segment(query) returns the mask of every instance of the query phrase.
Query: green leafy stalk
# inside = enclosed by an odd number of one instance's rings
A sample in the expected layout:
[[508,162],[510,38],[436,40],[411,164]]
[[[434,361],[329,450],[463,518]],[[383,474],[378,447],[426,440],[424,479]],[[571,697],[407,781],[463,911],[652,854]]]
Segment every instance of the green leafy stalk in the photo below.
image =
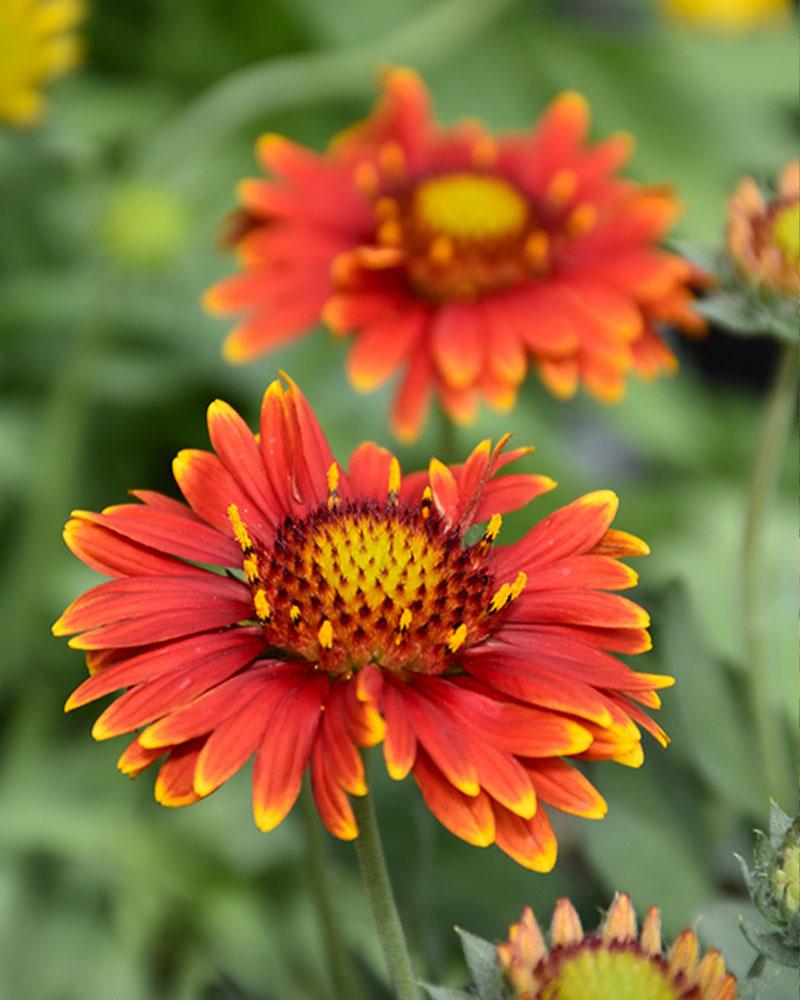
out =
[[762,569],[761,554],[763,527],[773,501],[795,407],[797,383],[797,353],[794,345],[787,345],[783,349],[773,385],[768,397],[763,426],[756,453],[746,510],[743,543],[742,576],[743,618],[747,668],[749,672],[751,700],[761,762],[768,792],[779,801],[789,802],[793,794],[780,727],[775,725],[769,697],[769,681],[763,646],[763,627],[761,609]]
[[371,794],[353,799],[353,811],[359,827],[359,836],[356,841],[359,861],[372,912],[391,980],[397,1000],[419,1000],[419,996],[404,931],[398,913],[390,880]]

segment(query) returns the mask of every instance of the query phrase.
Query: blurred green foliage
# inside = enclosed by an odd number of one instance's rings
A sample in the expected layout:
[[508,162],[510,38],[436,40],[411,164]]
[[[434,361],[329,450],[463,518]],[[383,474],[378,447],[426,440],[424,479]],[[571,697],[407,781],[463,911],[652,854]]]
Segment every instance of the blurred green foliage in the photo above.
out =
[[[349,390],[341,368],[346,346],[321,333],[243,370],[224,367],[218,352],[225,325],[203,316],[197,302],[204,287],[234,266],[215,249],[218,221],[233,205],[233,184],[254,170],[252,144],[260,130],[281,131],[316,147],[367,108],[379,60],[407,61],[426,72],[443,120],[476,114],[496,127],[525,127],[560,88],[580,88],[591,98],[597,135],[628,128],[638,139],[634,176],[676,184],[686,205],[680,236],[709,244],[718,241],[728,189],[742,171],[770,177],[794,152],[795,42],[791,30],[729,40],[661,25],[647,3],[462,0],[327,3],[322,0],[200,0],[177,2],[97,0],[88,23],[88,66],[53,92],[49,122],[36,133],[0,132],[0,506],[3,657],[0,669],[0,998],[14,1000],[252,1000],[330,997],[297,816],[266,837],[251,824],[246,775],[189,811],[165,811],[152,802],[150,775],[131,785],[113,767],[120,747],[90,742],[90,708],[65,718],[60,705],[82,676],[80,657],[49,636],[49,625],[68,601],[95,580],[63,547],[58,532],[71,507],[103,507],[139,485],[171,491],[169,460],[181,446],[205,446],[204,406],[221,395],[254,419],[261,392],[279,365],[292,373],[310,397],[340,457],[349,454],[364,428],[388,445],[387,391],[360,397]],[[531,380],[515,413],[457,432],[449,460],[464,454],[479,437],[508,431],[539,446],[529,466],[559,478],[560,489],[508,523],[508,537],[581,490],[611,486],[622,497],[621,525],[649,539],[654,555],[642,565],[644,600],[654,615],[656,650],[636,665],[678,676],[660,719],[675,740],[665,753],[652,744],[640,772],[604,765],[591,773],[612,807],[603,823],[558,820],[561,857],[552,875],[530,874],[493,849],[479,851],[451,838],[424,810],[411,783],[378,782],[377,799],[399,898],[424,978],[457,983],[466,979],[453,923],[495,940],[528,902],[545,918],[559,895],[570,894],[591,925],[616,888],[630,890],[638,907],[659,904],[669,933],[700,920],[700,935],[722,948],[733,971],[744,973],[755,955],[738,931],[737,916],[750,910],[732,854],[747,853],[752,825],[765,825],[769,804],[757,766],[745,694],[737,570],[746,481],[758,430],[761,389],[701,373],[686,345],[676,345],[685,362],[677,378],[632,388],[624,404],[609,410],[586,400],[557,404]],[[796,740],[795,631],[793,457],[769,525],[763,584],[775,724]],[[352,846],[327,840],[341,920],[373,995],[382,997],[383,968],[359,883]],[[445,445],[435,418],[417,447],[399,450],[406,468],[418,467]],[[789,971],[770,982],[768,997],[781,1000],[796,993]],[[748,356],[755,371],[770,369],[771,345],[762,339]],[[717,358],[726,352],[723,334],[711,334]]]

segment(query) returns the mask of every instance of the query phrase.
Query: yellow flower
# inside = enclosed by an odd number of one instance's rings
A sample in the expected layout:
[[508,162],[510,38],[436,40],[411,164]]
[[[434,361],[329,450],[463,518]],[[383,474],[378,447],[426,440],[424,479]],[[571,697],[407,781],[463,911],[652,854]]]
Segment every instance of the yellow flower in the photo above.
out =
[[732,34],[743,33],[768,25],[788,20],[792,7],[791,0],[661,0],[662,8],[669,17],[693,27]]
[[6,122],[18,126],[34,125],[41,117],[43,110],[42,88],[45,83],[71,70],[80,60],[83,46],[72,30],[86,15],[83,0],[0,0],[0,123]]

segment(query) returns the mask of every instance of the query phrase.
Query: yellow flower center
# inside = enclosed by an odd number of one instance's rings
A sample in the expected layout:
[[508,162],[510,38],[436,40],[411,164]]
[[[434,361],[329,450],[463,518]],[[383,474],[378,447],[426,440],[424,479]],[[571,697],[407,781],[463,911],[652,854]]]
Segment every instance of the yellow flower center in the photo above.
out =
[[398,267],[404,269],[413,293],[432,302],[472,301],[486,294],[493,294],[545,275],[551,268],[554,249],[590,231],[597,222],[598,212],[592,201],[575,201],[579,178],[572,169],[557,170],[540,196],[528,195],[501,176],[473,170],[457,171],[410,180],[402,151],[396,144],[386,143],[378,152],[384,174],[382,184],[376,170],[368,163],[353,178],[358,191],[372,202],[375,219],[374,242],[378,253],[364,248],[359,261],[367,267]]
[[547,985],[540,994],[540,1000],[679,1000],[679,994],[669,982],[658,963],[644,955],[631,951],[613,951],[602,947],[590,950],[582,950],[562,966],[555,981]]
[[511,184],[499,178],[468,173],[455,173],[429,179],[422,183],[415,191],[415,207],[418,218],[435,233],[458,240],[473,240],[494,239],[515,233],[523,227],[528,213],[527,203]]
[[303,519],[286,518],[271,546],[263,547],[251,539],[233,507],[229,513],[244,553],[243,567],[253,593],[254,617],[261,623],[267,644],[289,657],[307,659],[334,675],[347,674],[371,662],[393,670],[439,674],[450,668],[459,649],[485,638],[493,626],[494,616],[520,594],[525,577],[495,587],[487,565],[489,550],[499,527],[499,516],[491,520],[481,541],[466,547],[458,530],[448,527],[432,505],[429,490],[419,506],[413,507],[391,496],[385,501],[367,500],[339,501],[334,488],[327,503]]
[[781,210],[772,224],[771,233],[773,242],[780,250],[787,263],[796,267],[800,264],[800,203],[796,203]]

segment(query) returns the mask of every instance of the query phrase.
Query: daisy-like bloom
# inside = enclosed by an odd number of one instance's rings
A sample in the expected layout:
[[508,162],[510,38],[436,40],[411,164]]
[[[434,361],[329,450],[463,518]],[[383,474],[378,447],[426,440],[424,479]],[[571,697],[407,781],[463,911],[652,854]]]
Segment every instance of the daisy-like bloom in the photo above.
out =
[[305,333],[321,317],[335,333],[355,335],[347,370],[356,389],[370,391],[398,370],[402,372],[393,407],[392,428],[403,441],[417,437],[434,392],[453,421],[469,423],[481,396],[501,411],[511,407],[531,362],[554,395],[570,398],[580,384],[603,401],[619,401],[629,371],[650,378],[677,365],[658,331],[661,324],[676,324],[689,332],[702,333],[705,323],[692,309],[688,284],[698,276],[687,262],[657,247],[677,213],[677,200],[667,188],[641,187],[616,175],[631,152],[631,137],[622,134],[588,145],[589,107],[581,95],[566,92],[553,102],[529,134],[493,135],[474,120],[447,129],[433,121],[427,90],[413,70],[393,68],[384,77],[384,93],[369,118],[339,136],[323,156],[271,134],[259,139],[258,158],[272,178],[242,181],[238,191],[243,208],[229,234],[245,270],[209,289],[203,301],[211,312],[245,314],[224,345],[227,359],[241,363]]
[[33,125],[41,118],[44,103],[42,89],[45,84],[74,68],[81,59],[82,45],[72,31],[85,16],[85,4],[80,0],[4,0],[0,5],[0,121],[19,126]]
[[508,941],[498,947],[500,963],[518,1000],[738,1000],[735,976],[726,972],[724,959],[718,951],[709,951],[701,960],[698,938],[693,930],[683,930],[666,952],[663,948],[659,912],[654,906],[648,911],[639,935],[636,916],[630,898],[625,894],[617,894],[601,927],[593,934],[585,935],[577,913],[568,899],[558,900],[551,923],[550,948],[530,907],[523,911],[521,920],[510,928]]
[[800,160],[794,160],[785,167],[778,178],[776,194],[771,200],[766,200],[758,184],[750,177],[742,178],[730,199],[727,241],[729,253],[744,277],[766,291],[795,296],[800,293]]
[[658,708],[657,691],[672,679],[634,672],[613,655],[649,649],[647,613],[614,591],[634,585],[637,577],[619,558],[647,553],[643,541],[611,527],[618,501],[610,491],[592,492],[544,519],[514,545],[495,545],[503,516],[556,485],[544,475],[494,473],[529,451],[481,442],[463,465],[448,467],[433,458],[427,471],[403,475],[394,455],[370,442],[356,448],[346,469],[337,463],[305,398],[290,380],[269,385],[263,400],[258,438],[231,407],[219,400],[209,407],[208,422],[213,451],[181,450],[174,463],[175,478],[189,506],[156,492],[133,491],[138,502],[74,513],[64,532],[68,547],[88,565],[114,578],[76,599],[53,628],[86,652],[91,675],[68,699],[67,710],[125,688],[94,724],[97,740],[141,730],[119,759],[120,770],[133,776],[160,759],[155,796],[164,805],[187,805],[214,791],[254,755],[253,799],[256,824],[266,831],[280,824],[295,802],[307,767],[321,817],[332,834],[347,840],[358,835],[348,796],[368,792],[360,750],[382,742],[387,771],[397,781],[412,773],[430,809],[451,832],[476,846],[495,844],[525,867],[547,871],[555,862],[556,843],[544,805],[596,819],[607,811],[599,792],[563,757],[612,760],[635,767],[643,761],[640,724],[665,743],[665,736],[640,707]]
[[668,16],[689,26],[732,34],[739,34],[787,22],[791,16],[793,5],[790,0],[661,0],[663,9]]

